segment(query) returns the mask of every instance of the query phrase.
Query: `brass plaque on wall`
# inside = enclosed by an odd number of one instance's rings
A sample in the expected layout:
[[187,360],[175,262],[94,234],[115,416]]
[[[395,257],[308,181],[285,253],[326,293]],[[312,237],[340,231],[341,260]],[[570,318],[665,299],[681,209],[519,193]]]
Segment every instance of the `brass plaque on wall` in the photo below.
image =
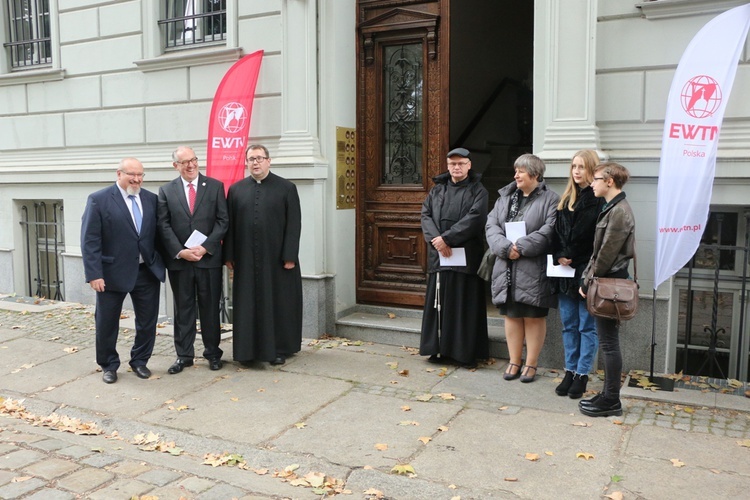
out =
[[337,209],[355,209],[356,189],[355,183],[356,179],[355,163],[356,165],[355,148],[356,141],[354,128],[336,127],[336,169],[337,173],[336,182],[336,205]]

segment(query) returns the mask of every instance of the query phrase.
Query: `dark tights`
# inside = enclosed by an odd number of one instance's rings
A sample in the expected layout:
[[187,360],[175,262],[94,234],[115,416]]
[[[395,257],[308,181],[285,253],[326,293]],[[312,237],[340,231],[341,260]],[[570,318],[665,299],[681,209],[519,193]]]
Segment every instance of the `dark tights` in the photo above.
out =
[[622,358],[619,343],[619,326],[615,320],[596,317],[597,334],[599,338],[599,344],[602,352],[603,358],[605,379],[602,394],[607,400],[619,400],[621,380],[622,362]]

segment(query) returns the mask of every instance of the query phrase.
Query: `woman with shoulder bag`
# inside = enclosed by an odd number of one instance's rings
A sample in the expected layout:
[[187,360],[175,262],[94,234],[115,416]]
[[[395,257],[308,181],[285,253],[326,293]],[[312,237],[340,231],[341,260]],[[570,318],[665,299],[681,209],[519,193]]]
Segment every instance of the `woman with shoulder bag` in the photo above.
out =
[[582,397],[586,390],[588,379],[598,347],[598,341],[594,317],[587,311],[586,302],[579,294],[579,289],[584,270],[592,255],[596,222],[604,200],[595,196],[591,186],[595,169],[599,162],[599,158],[596,152],[591,150],[583,150],[577,152],[572,158],[568,183],[559,203],[552,251],[553,261],[557,264],[569,266],[575,269],[575,276],[570,278],[557,278],[557,286],[565,360],[565,374],[563,380],[555,389],[556,394],[574,399]]
[[[595,169],[592,186],[595,196],[605,199],[605,203],[596,223],[593,253],[590,261],[584,272],[584,278],[580,291],[581,296],[586,297],[590,281],[595,277],[628,278],[628,269],[630,261],[635,255],[635,223],[633,213],[622,188],[629,178],[629,173],[626,168],[616,163],[602,163]],[[615,319],[596,317],[596,327],[603,356],[605,377],[603,391],[591,399],[582,400],[579,404],[580,411],[587,416],[622,416],[622,406],[619,398],[621,381],[622,359],[619,343],[619,321]]]

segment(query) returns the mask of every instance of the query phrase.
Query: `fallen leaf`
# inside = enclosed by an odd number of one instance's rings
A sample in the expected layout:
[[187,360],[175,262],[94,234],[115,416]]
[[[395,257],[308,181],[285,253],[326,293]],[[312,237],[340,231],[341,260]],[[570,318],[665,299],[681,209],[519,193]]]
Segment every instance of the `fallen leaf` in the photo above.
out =
[[457,486],[455,484],[451,484],[447,487],[450,489],[457,489]]
[[414,468],[409,464],[398,464],[391,469],[391,473],[396,473],[394,474],[402,475],[415,474]]
[[407,405],[403,405],[402,407],[401,405],[401,410],[404,411],[409,411],[412,409]]
[[503,411],[508,409],[510,407],[506,406],[501,406],[503,407],[499,407],[498,410]]
[[419,440],[420,441],[424,444],[426,445],[427,443],[431,441],[432,438],[430,437],[420,437]]
[[615,425],[622,425],[624,422],[621,420],[616,419],[611,422]]
[[538,461],[540,457],[539,456],[538,454],[534,453],[526,453],[525,455],[525,459],[531,461]]
[[504,481],[509,482],[517,482],[518,480],[518,478],[514,477],[506,477],[505,476]]
[[417,422],[415,421],[411,421],[405,420],[407,421],[402,421],[397,425],[404,426],[417,426],[421,425]]
[[621,482],[624,478],[618,475],[614,475],[610,478],[613,483]]
[[437,395],[442,398],[444,400],[455,400],[456,398],[453,394],[449,393],[441,393]]
[[398,374],[404,377],[408,377],[409,373],[409,369],[399,370]]
[[79,348],[77,347],[70,347],[62,349],[67,353],[75,353],[79,351]]
[[612,500],[623,500],[624,497],[622,492],[618,491],[617,491],[605,496],[606,498],[610,498]]
[[678,468],[686,466],[685,465],[685,463],[680,461],[681,460],[674,458],[676,459],[670,459],[670,461],[673,465],[673,466]]
[[386,362],[386,364],[390,369],[394,369],[395,370],[398,366],[398,362]]
[[379,451],[384,451],[388,449],[388,445],[384,443],[378,443],[375,445],[375,449]]
[[383,492],[378,490],[374,488],[368,488],[370,489],[364,491],[363,494],[368,496],[369,497],[373,497],[377,499],[381,499],[385,497],[384,496]]
[[735,389],[740,388],[744,386],[744,383],[738,380],[734,379],[727,379],[727,384],[731,387]]
[[554,456],[554,453],[551,451],[545,451],[545,455],[550,456]]
[[437,429],[442,432],[445,432],[449,430],[449,427],[445,426],[439,426]]
[[252,469],[252,471],[256,473],[258,475],[264,475],[268,473],[268,469],[266,468],[262,468],[260,469]]
[[721,474],[721,471],[716,469],[709,469],[712,473],[717,474]]
[[574,426],[587,427],[591,427],[592,425],[592,423],[579,421],[572,424]]
[[746,439],[746,440],[737,441],[737,444],[743,447],[747,447],[750,448],[750,439]]
[[387,313],[387,317],[390,319],[395,319],[397,317],[396,314],[392,313]]
[[306,427],[306,423],[303,423],[302,422],[294,424],[296,428],[301,429],[305,428]]
[[32,476],[16,476],[18,477],[14,477],[11,481],[13,483],[17,483],[26,481],[32,478]]
[[171,399],[166,401],[162,404],[171,404],[175,402],[175,400],[173,399]]
[[234,402],[240,401],[239,400],[239,398],[237,397],[233,397],[229,399]]
[[594,455],[586,452],[579,452],[577,453],[576,454],[576,458],[582,458],[588,461],[590,459],[594,458]]

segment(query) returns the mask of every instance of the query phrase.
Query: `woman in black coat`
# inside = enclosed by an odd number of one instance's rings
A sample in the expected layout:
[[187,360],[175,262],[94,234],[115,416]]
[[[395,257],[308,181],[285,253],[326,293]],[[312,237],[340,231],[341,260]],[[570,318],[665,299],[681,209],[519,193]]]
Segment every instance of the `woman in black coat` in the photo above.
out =
[[565,358],[565,376],[555,390],[558,395],[576,399],[581,397],[586,390],[588,379],[598,347],[598,340],[594,318],[589,313],[579,291],[582,274],[592,254],[596,221],[604,200],[595,196],[591,186],[595,168],[600,163],[596,151],[584,150],[576,153],[572,159],[568,183],[559,203],[552,252],[554,264],[570,266],[575,269],[575,276],[571,278],[561,278],[557,279],[559,308],[563,328],[562,333]]

